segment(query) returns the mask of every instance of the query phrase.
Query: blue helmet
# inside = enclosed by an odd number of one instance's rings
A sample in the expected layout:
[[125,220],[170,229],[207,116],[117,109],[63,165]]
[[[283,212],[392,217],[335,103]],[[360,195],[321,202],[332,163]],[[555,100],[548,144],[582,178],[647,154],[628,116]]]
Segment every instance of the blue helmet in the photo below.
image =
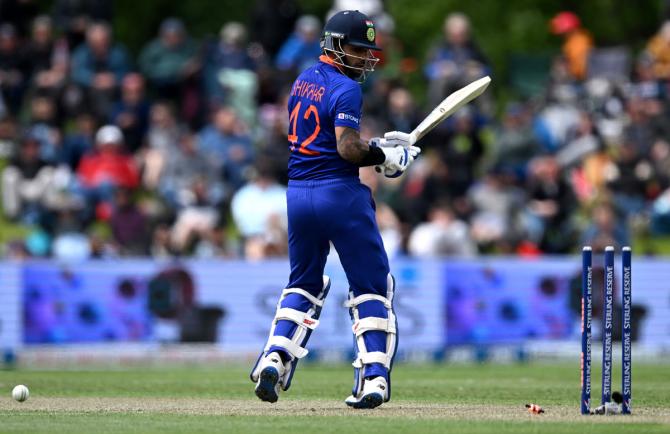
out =
[[321,39],[321,48],[325,53],[334,55],[334,60],[336,64],[346,69],[348,75],[361,81],[365,80],[366,73],[373,71],[378,60],[369,50],[365,60],[365,67],[355,67],[350,65],[345,62],[345,58],[344,45],[348,45],[365,48],[372,50],[380,51],[382,49],[376,45],[376,30],[373,22],[364,14],[356,10],[345,10],[337,13],[330,18],[325,25],[323,35]]
[[345,10],[337,13],[330,18],[324,27],[324,31],[321,44],[323,48],[327,48],[334,49],[333,39],[340,40],[341,44],[347,44],[379,51],[382,49],[375,44],[376,34],[376,30],[373,22],[364,14],[356,10]]

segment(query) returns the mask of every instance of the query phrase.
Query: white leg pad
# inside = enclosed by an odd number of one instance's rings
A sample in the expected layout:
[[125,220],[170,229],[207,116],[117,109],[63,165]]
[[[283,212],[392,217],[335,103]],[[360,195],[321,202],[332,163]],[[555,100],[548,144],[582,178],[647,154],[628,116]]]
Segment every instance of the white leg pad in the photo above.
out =
[[[267,354],[271,347],[279,347],[291,356],[291,360],[285,361],[285,369],[280,381],[283,390],[288,390],[298,360],[305,357],[309,352],[305,347],[311,333],[319,324],[318,319],[330,286],[330,280],[329,276],[323,276],[323,288],[317,297],[300,288],[288,288],[283,290],[277,305],[277,309],[272,324],[267,342],[252,371],[250,377],[253,382],[258,382],[262,357]],[[281,306],[283,300],[290,294],[298,294],[308,300],[312,305],[306,312]],[[293,321],[297,326],[291,338],[273,335],[277,325],[280,320]]]
[[[397,344],[397,323],[392,304],[395,286],[393,277],[389,274],[387,280],[387,297],[375,294],[366,294],[354,297],[350,291],[350,298],[344,305],[349,308],[353,323],[352,330],[354,334],[357,352],[356,358],[352,364],[355,369],[355,381],[351,396],[354,400],[362,398],[365,380],[365,365],[376,363],[384,365],[389,371],[389,385],[388,392],[384,398],[385,402],[390,399],[390,373]],[[368,352],[363,335],[369,331],[382,331],[386,333],[386,352]],[[369,301],[377,301],[382,303],[387,310],[387,318],[371,317],[359,318],[358,305]]]

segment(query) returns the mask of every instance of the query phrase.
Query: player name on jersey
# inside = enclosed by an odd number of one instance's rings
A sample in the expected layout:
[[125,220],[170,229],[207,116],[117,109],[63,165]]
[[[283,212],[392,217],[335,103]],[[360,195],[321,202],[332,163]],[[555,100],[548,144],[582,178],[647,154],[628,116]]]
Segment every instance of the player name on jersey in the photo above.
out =
[[321,102],[322,97],[325,92],[325,87],[309,82],[301,80],[296,80],[293,86],[291,93],[292,96],[297,96],[307,98],[313,101],[317,102]]

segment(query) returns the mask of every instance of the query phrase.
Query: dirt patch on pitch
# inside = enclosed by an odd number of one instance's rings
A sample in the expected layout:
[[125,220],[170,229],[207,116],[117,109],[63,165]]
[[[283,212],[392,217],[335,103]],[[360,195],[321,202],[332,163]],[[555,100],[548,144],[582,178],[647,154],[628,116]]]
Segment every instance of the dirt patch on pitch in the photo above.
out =
[[577,421],[604,422],[657,423],[670,424],[670,409],[658,408],[636,408],[632,416],[596,416],[586,417],[579,415],[577,408],[564,406],[545,406],[546,413],[539,415],[528,414],[522,402],[519,406],[501,405],[431,404],[416,402],[391,402],[373,410],[354,410],[346,407],[344,403],[322,400],[318,401],[284,400],[272,405],[253,400],[181,399],[155,398],[71,398],[61,397],[47,398],[35,397],[23,403],[18,403],[11,400],[0,400],[0,411],[13,411],[61,413],[160,413],[195,415],[247,416],[344,416],[423,419],[476,420],[499,420],[503,421],[520,420],[573,422]]

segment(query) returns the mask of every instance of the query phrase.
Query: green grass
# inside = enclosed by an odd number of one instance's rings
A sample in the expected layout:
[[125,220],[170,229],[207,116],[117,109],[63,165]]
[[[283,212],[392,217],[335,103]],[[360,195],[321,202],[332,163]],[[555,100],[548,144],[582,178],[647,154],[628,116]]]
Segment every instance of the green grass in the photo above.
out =
[[[579,373],[574,365],[535,364],[523,365],[398,365],[394,371],[392,404],[370,411],[347,410],[342,401],[349,392],[352,373],[347,366],[303,365],[296,374],[291,391],[282,395],[279,405],[260,405],[253,394],[246,366],[135,369],[112,371],[0,371],[0,432],[94,432],[98,434],[110,432],[225,432],[292,433],[310,431],[323,433],[342,432],[428,433],[433,432],[486,433],[609,433],[619,432],[670,433],[670,368],[666,365],[644,365],[638,362],[633,369],[634,417],[579,417]],[[31,391],[31,399],[23,404],[12,402],[9,393],[12,386],[20,383],[28,385]],[[522,406],[528,402],[538,403],[546,409],[546,415],[529,416]],[[458,415],[439,415],[440,405],[446,408],[481,408],[484,414],[459,410]],[[151,407],[150,403],[172,401],[178,410]],[[123,402],[133,408],[104,408],[106,402]],[[195,398],[201,404],[192,411],[180,411],[181,406],[188,408]],[[500,410],[507,412],[498,420],[491,420],[490,414]],[[615,370],[614,390],[620,390],[620,373]],[[594,386],[599,386],[599,371],[594,371]],[[598,387],[591,391],[594,403],[599,396]],[[242,406],[239,411],[227,407],[232,403]],[[403,408],[417,410],[405,414]],[[568,416],[556,418],[559,411]]]

